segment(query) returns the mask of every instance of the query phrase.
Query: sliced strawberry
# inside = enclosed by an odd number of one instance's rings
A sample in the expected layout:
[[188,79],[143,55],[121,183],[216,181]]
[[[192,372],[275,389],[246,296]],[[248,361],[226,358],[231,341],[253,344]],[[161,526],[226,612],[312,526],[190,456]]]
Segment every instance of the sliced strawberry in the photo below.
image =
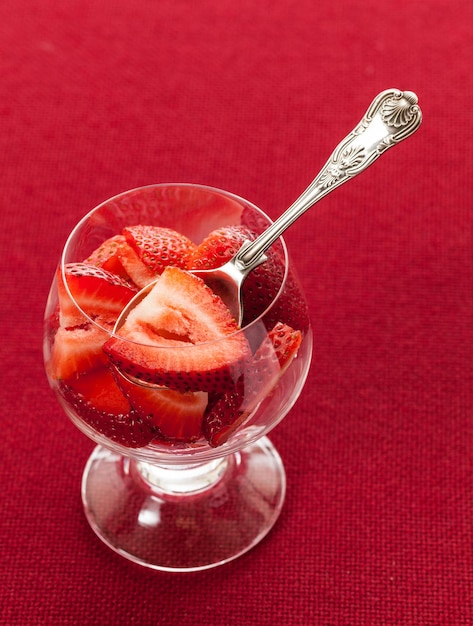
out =
[[183,270],[175,267],[167,267],[152,290],[131,312],[117,334],[124,338],[111,337],[103,348],[117,368],[136,378],[181,391],[222,391],[240,377],[249,348],[243,333],[237,332],[238,326],[229,311],[220,298],[212,293],[202,280]]
[[121,389],[133,408],[140,417],[146,420],[150,419],[158,427],[161,434],[166,440],[185,442],[192,442],[198,440],[202,435],[202,418],[208,402],[208,394],[204,392],[190,392],[182,393],[171,389],[146,386],[134,383],[117,372],[115,377],[118,385]]
[[72,381],[60,384],[60,390],[66,400],[73,408],[77,415],[96,431],[104,435],[113,441],[125,446],[134,448],[145,446],[156,437],[159,431],[151,418],[138,415],[132,408],[117,385],[113,376],[107,367],[87,373]]
[[124,235],[115,235],[106,240],[97,248],[90,255],[85,262],[94,265],[94,266],[103,268],[127,279],[127,274],[124,274],[124,269],[119,260],[119,252],[122,245],[127,243]]
[[221,227],[209,233],[196,248],[189,259],[188,265],[188,269],[211,269],[219,267],[232,258],[239,250],[243,242],[247,239],[253,240],[256,236],[250,230],[245,227],[238,225]]
[[73,391],[77,399],[87,406],[87,411],[93,410],[99,414],[121,415],[126,414],[130,411],[130,404],[118,386],[108,364],[92,372],[91,371],[71,380],[67,381],[67,387]]
[[244,395],[241,406],[241,410],[253,411],[264,398],[271,393],[279,380],[281,373],[281,367],[274,347],[269,334],[261,344],[253,356],[251,361],[247,365],[244,376]]
[[[242,293],[244,314],[243,325],[246,325],[258,317],[271,303],[277,295],[284,277],[284,264],[274,248],[270,248],[266,253],[267,259],[263,264],[253,270],[248,276],[243,284]],[[239,250],[245,240],[253,241],[256,237],[255,233],[245,226],[240,225],[219,228],[208,235],[196,249],[189,262],[189,269],[211,269],[219,267],[232,258]]]
[[231,390],[221,394],[215,394],[210,397],[209,402],[202,424],[202,431],[209,444],[213,447],[217,447],[224,444],[250,414],[250,413],[241,409],[244,398],[244,393],[241,379]]
[[188,238],[174,230],[169,228],[147,225],[138,225],[124,228],[123,233],[127,242],[135,251],[146,267],[154,273],[161,274],[167,266],[186,268],[190,257],[194,250],[195,244]]
[[65,286],[61,269],[59,267],[56,273],[56,277],[58,296],[59,326],[65,328],[71,328],[85,324],[89,321],[78,308],[71,297]]
[[159,274],[158,274],[150,269],[143,263],[134,249],[125,241],[120,247],[118,254],[118,259],[126,274],[134,284],[141,289],[158,278]]
[[[57,275],[59,310],[59,326],[55,334],[51,354],[50,372],[55,379],[69,379],[80,375],[89,370],[102,366],[108,362],[103,352],[102,347],[108,336],[107,331],[111,331],[119,313],[136,292],[114,274],[87,264],[68,264],[65,269],[66,280],[74,301],[65,286],[62,272],[58,268]],[[94,320],[96,325],[83,315],[78,306]]]
[[108,360],[102,349],[104,343],[108,335],[104,330],[92,323],[84,323],[83,325],[70,328],[60,326],[55,335],[52,350],[50,368],[51,376],[56,379],[73,379],[86,372],[108,364]]
[[100,316],[108,321],[115,321],[121,311],[135,294],[137,290],[129,285],[120,277],[104,269],[96,267],[86,263],[73,263],[65,266],[65,275],[69,291],[74,300],[70,296],[64,284],[62,273],[59,268],[57,275],[61,327],[71,327],[82,324],[87,321],[81,314],[76,305],[80,307],[87,315],[93,319]]
[[[262,314],[269,307],[279,293],[285,274],[285,267],[282,250],[280,243],[276,243],[266,251],[266,261],[251,272],[243,284],[242,293],[244,313],[243,326],[247,325]],[[199,245],[190,259],[188,269],[211,269],[219,267],[232,258],[238,251],[245,240],[253,241],[256,237],[256,233],[244,225],[237,225],[220,228],[210,233]],[[303,295],[293,273],[289,270],[283,290],[274,306],[267,312],[267,326],[271,327],[282,319],[294,328],[307,329],[309,324],[307,308]]]
[[247,365],[244,375],[244,398],[240,409],[252,412],[263,399],[272,393],[283,374],[289,366],[296,355],[302,340],[302,334],[300,330],[295,330],[283,323],[278,323],[266,336]]
[[302,340],[302,333],[279,322],[267,335],[251,359],[247,361],[247,366],[243,375],[237,383],[228,391],[216,396],[212,396],[205,414],[202,428],[204,435],[211,446],[215,447],[223,444],[257,407],[262,400],[271,394],[284,372],[289,366],[296,354]]
[[136,251],[128,244],[124,235],[117,235],[108,239],[100,246],[87,258],[86,262],[109,271],[134,284],[141,289],[157,278],[160,275],[150,270],[141,260]]
[[281,374],[286,370],[296,355],[302,340],[302,332],[299,330],[295,330],[287,324],[280,322],[279,321],[269,333],[268,336],[271,341],[281,369]]

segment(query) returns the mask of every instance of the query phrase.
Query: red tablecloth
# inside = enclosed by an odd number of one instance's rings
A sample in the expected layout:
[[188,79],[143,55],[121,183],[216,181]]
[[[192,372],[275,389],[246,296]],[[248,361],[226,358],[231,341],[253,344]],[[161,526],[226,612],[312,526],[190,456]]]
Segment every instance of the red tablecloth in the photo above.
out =
[[[470,0],[397,1],[265,0],[100,0],[18,0],[0,3],[1,357],[1,407],[0,622],[7,626],[201,624],[364,626],[460,626],[473,624],[473,282],[472,199],[473,5]],[[286,238],[311,306],[315,348],[309,380],[296,407],[271,434],[287,467],[288,491],[282,515],[268,538],[245,556],[221,568],[197,574],[174,575],[141,569],[116,555],[97,539],[85,520],[80,499],[80,475],[94,445],[67,420],[48,386],[42,365],[42,315],[52,275],[67,234],[84,212],[118,191],[154,182],[197,182],[225,188],[251,200],[276,217],[308,184],[339,140],[358,122],[375,94],[390,87],[416,91],[425,116],[418,134],[391,151],[359,178],[335,192],[296,224]]]

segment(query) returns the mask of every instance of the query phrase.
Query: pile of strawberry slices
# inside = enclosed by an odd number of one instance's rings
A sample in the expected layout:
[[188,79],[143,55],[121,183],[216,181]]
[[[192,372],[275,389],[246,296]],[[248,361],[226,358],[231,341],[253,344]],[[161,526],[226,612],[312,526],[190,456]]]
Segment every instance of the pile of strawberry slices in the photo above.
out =
[[[214,231],[198,244],[172,229],[147,225],[125,227],[121,233],[106,240],[83,262],[69,264],[57,270],[58,304],[50,337],[51,346],[48,373],[66,406],[97,432],[126,447],[137,448],[153,443],[180,445],[206,441],[213,447],[222,445],[272,391],[296,355],[302,340],[304,322],[298,320],[298,312],[290,296],[273,307],[258,323],[259,332],[247,333],[245,326],[263,314],[278,293],[284,276],[284,263],[276,251],[269,251],[267,261],[250,274],[244,286],[244,329],[240,329],[222,300],[188,270],[218,267],[234,255],[245,239],[255,239],[255,234],[243,225],[227,226]],[[141,288],[155,281],[153,288],[130,312],[125,322],[115,334],[111,334],[120,312]]]

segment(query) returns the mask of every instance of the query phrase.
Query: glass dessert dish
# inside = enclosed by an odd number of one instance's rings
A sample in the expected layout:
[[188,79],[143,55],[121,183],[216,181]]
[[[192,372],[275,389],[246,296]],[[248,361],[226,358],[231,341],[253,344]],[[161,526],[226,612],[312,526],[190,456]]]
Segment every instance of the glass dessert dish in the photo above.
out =
[[[47,377],[62,407],[77,428],[97,444],[86,465],[82,481],[82,497],[87,520],[100,539],[120,555],[146,567],[167,571],[196,571],[223,564],[245,553],[267,535],[279,516],[285,495],[284,463],[266,435],[286,416],[300,395],[310,367],[312,339],[307,306],[282,238],[268,249],[266,262],[251,272],[243,286],[244,321],[240,329],[221,300],[189,270],[220,266],[234,254],[245,239],[257,237],[271,222],[263,212],[249,202],[230,193],[205,186],[186,184],[158,184],[127,191],[97,206],[80,221],[67,239],[51,288],[45,312],[44,352]],[[155,288],[131,311],[123,324],[115,324],[122,310],[142,287],[157,279]]]

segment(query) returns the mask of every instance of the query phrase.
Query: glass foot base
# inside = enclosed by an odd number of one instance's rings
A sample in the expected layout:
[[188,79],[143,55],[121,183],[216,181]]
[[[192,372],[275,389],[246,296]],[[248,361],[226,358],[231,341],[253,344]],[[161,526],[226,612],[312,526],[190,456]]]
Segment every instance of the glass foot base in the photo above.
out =
[[264,438],[237,453],[209,463],[182,467],[161,467],[129,459],[100,446],[94,450],[85,468],[82,485],[82,495],[86,516],[92,528],[101,540],[120,555],[136,563],[153,569],[167,571],[198,571],[224,564],[245,553],[263,539],[277,520],[284,501],[286,481],[284,467],[279,455],[269,439]]

